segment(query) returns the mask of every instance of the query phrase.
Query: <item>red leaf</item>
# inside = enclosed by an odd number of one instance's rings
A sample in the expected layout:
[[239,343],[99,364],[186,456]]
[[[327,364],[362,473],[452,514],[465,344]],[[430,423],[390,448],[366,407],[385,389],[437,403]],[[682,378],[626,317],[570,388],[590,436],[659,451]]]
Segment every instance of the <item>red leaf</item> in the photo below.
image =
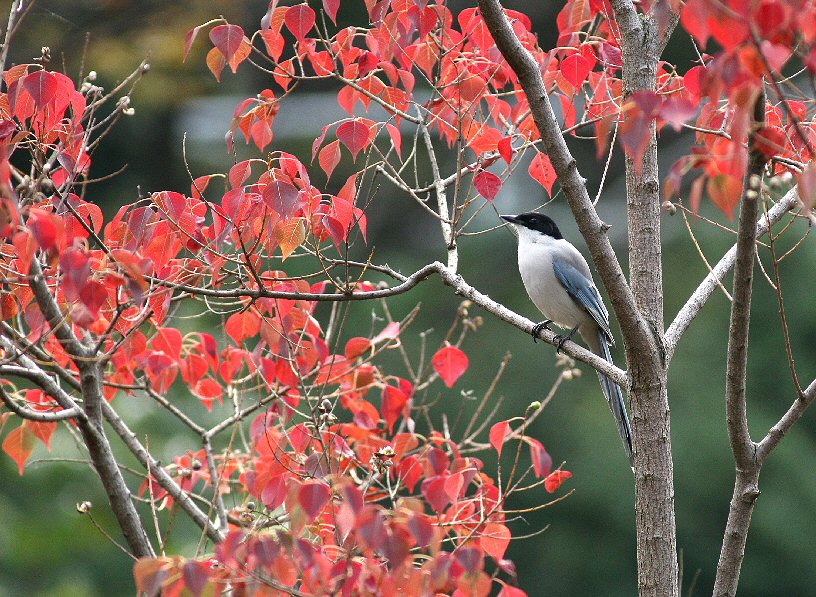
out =
[[360,151],[369,145],[371,141],[370,130],[369,126],[358,120],[353,120],[342,123],[336,130],[337,137],[350,151],[355,161]]
[[502,181],[500,177],[486,170],[482,170],[474,176],[473,183],[479,193],[484,197],[490,201],[493,201],[500,190],[502,186]]
[[488,523],[485,527],[480,538],[480,543],[485,552],[497,561],[502,560],[511,540],[511,534],[509,530],[505,525],[498,523]]
[[499,593],[497,597],[528,597],[527,593],[519,588],[508,585],[504,585],[502,589]]
[[490,430],[489,435],[490,443],[496,450],[499,456],[501,455],[503,445],[510,431],[509,426],[509,421],[502,421],[493,425]]
[[707,0],[688,0],[682,8],[680,20],[684,29],[697,39],[701,46],[705,46],[710,34],[709,26],[708,22],[709,18],[709,10]]
[[809,211],[816,203],[816,164],[809,162],[797,177],[799,186],[799,196],[806,210]]
[[288,485],[287,483],[289,475],[287,472],[286,474],[280,474],[274,477],[266,484],[261,493],[261,499],[266,507],[271,511],[277,509],[286,499]]
[[440,376],[447,387],[452,387],[455,383],[467,369],[469,364],[469,360],[466,354],[461,350],[453,346],[448,346],[439,350],[432,359],[432,365],[434,369]]
[[724,174],[720,174],[707,180],[706,186],[706,190],[709,196],[712,200],[725,214],[732,221],[734,216],[734,211],[740,200],[742,192],[742,182],[738,179],[732,176]]
[[300,192],[293,184],[284,180],[271,180],[263,191],[262,196],[265,203],[285,220],[288,220],[293,217],[303,204]]
[[239,25],[226,24],[214,27],[210,32],[209,36],[213,44],[220,52],[223,58],[226,62],[230,62],[235,54],[240,49],[244,39],[244,31]]
[[360,489],[352,484],[344,484],[340,489],[343,499],[335,517],[335,522],[344,540],[354,528],[356,524],[357,518],[364,505],[364,498]]
[[32,97],[36,107],[41,110],[54,98],[58,90],[59,85],[57,79],[53,74],[43,70],[39,70],[25,77],[22,82],[24,87]]
[[28,227],[41,249],[48,251],[60,248],[64,239],[64,225],[62,220],[53,213],[39,208],[32,208],[29,212],[29,217],[27,223]]
[[425,480],[422,485],[421,491],[428,503],[436,513],[442,513],[451,501],[451,498],[445,490],[446,477],[433,477],[435,478]]
[[552,459],[543,446],[538,440],[529,437],[525,437],[525,441],[530,445],[531,457],[536,474],[539,478],[548,475],[552,467]]
[[304,483],[298,493],[298,502],[304,510],[310,519],[314,519],[321,511],[331,496],[331,492],[328,486],[321,482],[315,481]]
[[345,349],[345,356],[350,360],[356,359],[356,358],[370,350],[373,346],[372,342],[368,338],[360,337],[353,337],[347,343]]
[[401,158],[401,133],[399,128],[389,123],[386,123],[386,127],[398,156]]
[[572,477],[572,473],[565,470],[555,470],[545,478],[545,488],[547,492],[554,493],[562,484],[566,480]]
[[694,104],[688,99],[684,97],[671,97],[664,102],[660,109],[660,117],[666,122],[671,125],[674,130],[678,132],[682,129],[682,125],[696,114],[698,106]]
[[570,129],[576,124],[577,118],[576,107],[569,98],[561,94],[557,94],[560,101],[564,118],[564,129]]
[[208,67],[218,81],[220,82],[220,77],[226,62],[222,53],[216,46],[208,52],[205,60]]
[[225,328],[226,333],[240,346],[245,339],[253,337],[260,331],[260,318],[253,310],[248,310],[243,312],[235,313],[229,317],[226,323]]
[[179,330],[172,328],[159,328],[151,343],[151,347],[157,351],[161,351],[175,360],[179,360],[182,346],[182,336]]
[[231,167],[229,173],[229,179],[231,187],[234,189],[241,186],[249,177],[251,173],[251,160],[245,160],[238,163]]
[[543,153],[536,153],[529,167],[528,171],[531,177],[542,185],[547,191],[550,196],[552,196],[552,188],[557,176],[552,166],[548,155]]
[[35,434],[23,424],[9,432],[2,445],[3,450],[17,463],[20,475],[23,475],[25,465],[32,454],[36,438]]
[[372,342],[378,343],[384,340],[392,340],[398,338],[400,333],[400,322],[391,322],[378,334],[372,339]]
[[497,143],[497,147],[498,151],[505,162],[509,164],[511,163],[514,152],[512,145],[512,137],[506,137]]
[[341,154],[339,146],[340,141],[336,140],[321,148],[319,155],[319,164],[326,174],[327,180],[330,179],[332,172],[339,163],[341,159]]
[[295,6],[290,7],[286,13],[284,21],[286,26],[292,33],[298,42],[303,42],[307,33],[311,30],[315,23],[315,11],[305,4],[300,4]]
[[63,273],[62,282],[62,286],[65,297],[68,301],[74,301],[78,299],[81,291],[88,281],[91,269],[90,257],[83,251],[72,247],[65,250],[60,257],[60,268]]
[[564,59],[561,63],[561,71],[565,78],[576,88],[580,87],[586,79],[591,69],[591,64],[583,55],[576,53]]
[[762,153],[768,159],[772,159],[775,155],[784,153],[786,143],[786,136],[783,130],[779,127],[772,126],[762,128],[755,134],[754,142],[756,149]]
[[186,35],[184,49],[183,58],[183,62],[185,61],[191,47],[200,31],[201,26],[197,26],[190,30]]
[[209,562],[195,561],[187,561],[183,566],[182,572],[185,586],[192,592],[195,597],[199,597],[203,592],[209,581],[209,571],[213,568]]
[[388,425],[389,432],[393,431],[394,424],[400,416],[408,400],[408,396],[398,388],[390,385],[383,388],[382,399],[382,405],[381,409],[383,417]]
[[418,513],[414,513],[409,520],[407,526],[409,531],[414,538],[418,547],[423,548],[429,546],[434,536],[434,526],[426,515]]
[[340,4],[340,0],[323,0],[323,4],[324,10],[335,25],[336,23],[336,17]]
[[48,422],[26,421],[26,425],[39,440],[50,450],[51,439],[57,428],[57,422]]

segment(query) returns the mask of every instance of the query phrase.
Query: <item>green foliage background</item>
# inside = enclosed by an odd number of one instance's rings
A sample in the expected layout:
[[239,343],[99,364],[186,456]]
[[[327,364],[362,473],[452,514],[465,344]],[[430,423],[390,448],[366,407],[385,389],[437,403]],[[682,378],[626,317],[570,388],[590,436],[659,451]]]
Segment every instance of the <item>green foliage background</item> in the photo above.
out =
[[[190,187],[181,157],[181,137],[173,125],[186,103],[199,96],[252,94],[271,84],[248,68],[217,86],[203,64],[205,39],[199,40],[186,64],[181,62],[185,31],[220,14],[252,31],[267,8],[264,1],[105,1],[37,3],[13,46],[12,61],[29,62],[44,44],[52,48],[52,70],[65,63],[68,74],[78,73],[86,31],[90,33],[84,71],[95,69],[106,88],[123,77],[149,53],[152,68],[134,96],[135,117],[123,120],[94,159],[94,175],[102,176],[128,164],[124,174],[90,188],[89,195],[110,214],[142,193],[165,189],[184,191]],[[531,595],[635,595],[634,482],[594,374],[583,367],[584,376],[565,384],[530,431],[575,475],[565,486],[576,490],[568,499],[514,524],[514,534],[522,535],[547,527],[544,533],[512,544],[509,555],[517,564],[520,584]],[[117,536],[100,487],[84,464],[33,462],[20,478],[12,461],[3,455],[0,459],[0,594],[56,596],[132,595],[131,560],[74,510],[76,502],[92,500],[94,521]],[[728,319],[728,301],[718,292],[681,341],[671,370],[670,393],[672,411],[678,539],[682,552],[683,594],[702,595],[710,592],[733,483],[733,469],[724,422],[724,358]],[[754,515],[740,587],[742,595],[806,595],[816,583],[816,569],[809,564],[816,555],[816,495],[814,413],[808,413],[768,462],[761,480],[762,495]],[[483,392],[507,350],[514,355],[497,392],[505,397],[500,417],[520,416],[531,401],[543,398],[558,374],[552,347],[531,342],[523,333],[485,315],[483,327],[464,345],[473,365],[457,386]],[[760,274],[754,298],[748,385],[751,430],[757,440],[784,411],[795,395],[787,367],[775,293]],[[438,233],[409,202],[382,187],[370,215],[378,258],[405,272],[442,255]],[[509,233],[499,230],[462,242],[462,273],[470,283],[517,311],[537,317],[515,273],[515,245]],[[816,376],[816,319],[814,312],[816,251],[810,240],[781,264],[781,273],[801,380]],[[707,271],[693,247],[680,214],[664,219],[665,304],[669,321]],[[433,279],[390,303],[395,317],[402,317],[419,301],[423,310],[412,332],[432,329],[438,342],[460,303],[439,281]],[[193,438],[160,411],[141,419],[138,427],[165,459],[197,446]],[[613,225],[612,236],[619,257],[626,256],[622,163],[614,159],[601,208],[601,216]],[[223,142],[193,151],[191,166],[196,175],[230,166]],[[731,236],[698,220],[691,222],[708,258],[715,261],[733,240]],[[545,47],[555,39],[554,13],[560,6],[536,3],[535,26]],[[199,536],[179,516],[168,549],[194,550]],[[584,175],[598,177],[593,144],[573,144]],[[352,336],[369,331],[371,306],[354,306],[348,330]],[[566,236],[577,243],[577,233],[562,200],[548,208],[562,224]],[[498,209],[533,209],[540,200],[498,196]],[[541,489],[520,495],[514,506],[522,509],[552,498]],[[308,159],[311,139],[272,143]],[[47,460],[72,447],[62,431],[51,454],[39,448],[34,459]],[[669,59],[684,61],[691,49],[678,30]],[[441,409],[454,412],[464,398],[450,390]],[[134,414],[141,410],[139,399],[118,398],[122,407]],[[683,146],[687,139],[663,137],[661,149]],[[348,22],[362,15],[362,1],[357,16],[344,4],[339,15]],[[721,213],[705,206],[702,214],[728,225]],[[208,124],[221,135],[230,125],[227,120]],[[495,469],[495,454],[485,454],[486,468]],[[217,321],[191,320],[187,325],[217,325]],[[791,237],[805,232],[800,223]],[[191,402],[182,392],[174,399]],[[415,235],[414,222],[425,234]]]

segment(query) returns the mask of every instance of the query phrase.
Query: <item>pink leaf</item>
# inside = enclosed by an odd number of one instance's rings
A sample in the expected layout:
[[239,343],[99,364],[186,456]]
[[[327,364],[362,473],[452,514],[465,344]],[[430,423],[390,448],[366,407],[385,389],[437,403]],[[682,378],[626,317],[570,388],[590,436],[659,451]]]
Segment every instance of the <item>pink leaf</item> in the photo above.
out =
[[359,120],[345,121],[338,127],[336,132],[338,138],[350,151],[355,161],[359,152],[370,144],[371,140],[369,127]]
[[550,196],[552,196],[552,188],[557,176],[551,164],[549,157],[543,153],[537,153],[533,159],[528,170],[531,177],[542,185],[547,191]]
[[561,71],[565,78],[576,88],[580,87],[586,79],[591,69],[591,65],[587,59],[579,53],[574,53],[561,62]]
[[535,472],[538,477],[543,477],[549,475],[552,465],[552,459],[540,442],[534,438],[526,437],[525,440],[530,445],[531,456]]
[[509,421],[501,421],[492,426],[489,432],[489,437],[491,445],[495,448],[499,456],[501,455],[503,445],[510,432],[509,425]]
[[399,128],[389,123],[386,123],[386,128],[391,138],[394,147],[399,157],[401,158],[401,133]]
[[484,197],[490,201],[493,201],[500,190],[502,186],[502,181],[500,177],[486,170],[482,170],[474,176],[473,183],[479,193]]
[[331,492],[328,486],[321,482],[313,482],[304,483],[301,487],[298,494],[298,502],[309,517],[310,519],[314,519],[321,511],[331,496]]
[[284,21],[286,26],[292,33],[299,42],[303,42],[307,33],[311,30],[315,23],[315,11],[306,4],[300,4],[295,6],[290,7],[286,13]]
[[341,159],[341,154],[339,146],[340,142],[337,139],[321,149],[319,155],[319,164],[326,174],[327,180],[330,179],[332,172],[339,163]]
[[563,482],[572,477],[572,473],[564,470],[555,470],[545,478],[545,488],[548,493],[553,493],[561,486]]
[[340,4],[340,0],[323,0],[323,4],[324,10],[335,25],[336,23],[336,17]]
[[480,543],[485,552],[498,562],[502,560],[511,540],[511,534],[509,530],[505,525],[498,523],[488,523],[485,527],[480,538]]
[[447,346],[438,351],[434,356],[432,360],[432,365],[434,369],[440,376],[447,387],[452,387],[455,383],[467,369],[469,364],[469,360],[466,354],[458,348],[453,346]]
[[263,200],[266,204],[283,218],[287,220],[293,217],[302,204],[300,196],[300,191],[292,184],[283,180],[271,180],[262,193]]
[[209,36],[213,44],[220,51],[226,62],[229,62],[239,49],[244,39],[244,30],[238,25],[225,24],[214,27],[210,32]]
[[190,30],[186,35],[184,49],[183,57],[183,61],[186,61],[189,51],[197,36],[200,31],[201,26],[197,26]]
[[36,107],[41,110],[47,103],[53,99],[57,92],[59,86],[57,78],[51,73],[43,70],[40,70],[26,76],[23,80],[23,86],[29,93],[32,97]]

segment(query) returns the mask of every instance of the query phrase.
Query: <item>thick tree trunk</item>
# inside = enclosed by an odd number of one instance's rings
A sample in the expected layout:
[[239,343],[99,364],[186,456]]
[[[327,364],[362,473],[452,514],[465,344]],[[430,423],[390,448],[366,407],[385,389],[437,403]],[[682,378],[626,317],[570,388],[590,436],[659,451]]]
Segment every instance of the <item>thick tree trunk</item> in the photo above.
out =
[[[635,456],[638,587],[640,596],[671,597],[679,594],[669,403],[667,393],[666,357],[663,336],[663,293],[660,228],[660,192],[657,143],[653,122],[648,147],[638,164],[628,155],[626,161],[627,206],[631,288],[639,311],[651,329],[651,351],[645,352],[642,346],[626,346],[631,382],[630,393],[633,417],[633,439]],[[665,39],[653,17],[637,15],[627,2],[612,3],[622,30],[624,101],[633,93],[640,90],[655,91],[656,74]]]

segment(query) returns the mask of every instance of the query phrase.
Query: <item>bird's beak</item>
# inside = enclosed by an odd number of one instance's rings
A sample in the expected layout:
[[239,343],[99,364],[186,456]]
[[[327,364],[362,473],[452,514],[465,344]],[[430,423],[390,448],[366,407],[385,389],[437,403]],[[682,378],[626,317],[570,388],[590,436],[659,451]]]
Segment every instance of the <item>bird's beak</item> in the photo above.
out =
[[[513,215],[501,215],[500,217],[506,221],[511,224],[518,224],[517,216]],[[519,231],[518,226],[514,225],[509,227],[514,236],[519,237]]]

